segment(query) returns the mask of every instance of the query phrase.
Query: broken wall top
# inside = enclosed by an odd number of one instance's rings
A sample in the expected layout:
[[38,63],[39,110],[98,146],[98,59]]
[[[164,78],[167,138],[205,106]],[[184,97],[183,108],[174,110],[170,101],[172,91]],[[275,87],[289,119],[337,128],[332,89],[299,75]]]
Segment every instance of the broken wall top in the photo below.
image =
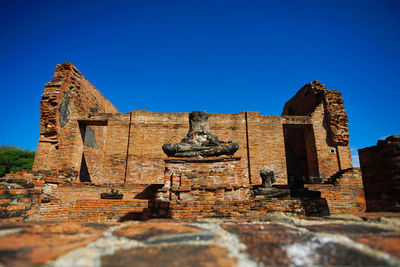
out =
[[110,113],[119,113],[118,109],[108,100],[87,80],[83,76],[75,66],[71,63],[62,63],[57,65],[52,80],[45,85],[45,89],[41,101],[40,141],[46,141],[58,144],[61,130],[71,119],[87,114]]
[[332,145],[346,146],[349,144],[348,121],[348,117],[345,111],[341,92],[334,90],[329,90],[317,80],[304,85],[287,103],[286,101],[282,114],[282,115],[297,116],[311,116],[320,104],[324,104],[324,125],[328,130],[328,142]]

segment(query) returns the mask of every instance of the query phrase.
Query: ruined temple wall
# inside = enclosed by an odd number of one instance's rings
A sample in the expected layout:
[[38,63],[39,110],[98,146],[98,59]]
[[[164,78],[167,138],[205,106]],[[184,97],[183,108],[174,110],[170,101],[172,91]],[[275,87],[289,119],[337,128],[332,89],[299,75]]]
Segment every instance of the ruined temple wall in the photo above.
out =
[[329,178],[330,176],[343,169],[352,168],[351,153],[350,154],[348,127],[348,118],[344,108],[342,96],[340,92],[335,90],[329,90],[322,84],[318,81],[314,81],[303,86],[285,105],[281,115],[302,116],[311,116],[316,145],[318,161],[318,167],[320,171],[319,175],[324,178]]
[[[53,79],[47,84],[41,100],[41,132],[33,170],[70,169],[83,172],[81,166],[86,165],[87,179],[81,175],[81,181],[101,184],[108,183],[155,183],[162,182],[165,155],[161,148],[164,143],[178,143],[188,132],[188,113],[157,113],[146,111],[134,111],[122,115],[93,85],[92,86],[70,62],[57,65]],[[242,157],[242,167],[247,170],[245,174],[250,183],[257,184],[261,183],[259,169],[272,169],[277,177],[277,184],[287,184],[287,178],[284,129],[285,124],[303,124],[313,130],[306,137],[306,145],[315,143],[315,150],[307,149],[309,159],[316,152],[317,156],[309,160],[309,169],[327,179],[338,171],[352,166],[347,131],[347,116],[343,107],[340,92],[326,89],[323,85],[314,82],[305,86],[290,100],[286,103],[282,116],[263,116],[256,112],[242,112],[238,114],[228,114],[216,113],[210,114],[210,130],[223,141],[231,141],[239,143],[239,149],[236,155]],[[313,164],[313,159],[319,164]]]
[[[310,124],[310,118],[304,116],[288,117],[276,116],[264,116],[256,112],[242,112],[238,114],[210,113],[210,128],[212,133],[218,136],[220,140],[237,142],[240,148],[234,155],[242,157],[241,166],[244,170],[244,179],[253,184],[261,184],[261,179],[259,173],[261,169],[270,169],[275,172],[277,179],[276,184],[287,184],[286,160],[283,130],[283,125],[287,123],[298,124]],[[146,111],[133,111],[131,121],[126,183],[163,183],[164,161],[166,157],[161,148],[164,143],[178,143],[188,132],[188,113],[157,113]],[[249,166],[251,170],[251,180],[249,176]]]
[[[164,159],[167,157],[162,150],[162,145],[166,143],[178,143],[188,133],[188,113],[158,113],[147,111],[132,111],[132,114],[118,114],[109,116],[106,133],[105,150],[102,164],[104,180],[92,180],[92,182],[105,183],[128,183],[132,184],[151,183],[163,183]],[[243,178],[250,183],[248,167],[248,155],[250,154],[251,162],[250,167],[254,178],[251,182],[257,184],[261,183],[259,172],[262,168],[273,169],[278,177],[278,184],[286,184],[287,180],[283,134],[281,116],[261,116],[255,112],[247,112],[255,115],[249,115],[246,122],[246,112],[236,114],[210,113],[210,124],[211,132],[219,137],[223,141],[233,141],[239,143],[239,149],[235,155],[242,157],[241,166],[245,170]],[[91,120],[102,120],[98,117],[92,117]],[[249,151],[248,147],[247,136],[249,136]]]
[[318,162],[319,176],[326,179],[340,171],[338,158],[336,151],[336,147],[329,145],[327,141],[327,130],[324,124],[325,109],[323,103],[320,103],[312,114],[311,118],[315,139],[315,143],[317,155]]
[[[164,159],[167,157],[162,150],[162,145],[168,143],[179,143],[186,135],[189,128],[188,117],[189,113],[157,113],[146,111],[133,111],[132,114],[127,172],[127,183],[162,183],[164,172]],[[210,113],[210,124],[211,132],[216,135],[223,141],[233,141],[239,143],[239,151],[234,155],[243,156],[242,168],[247,168],[247,154],[245,116],[244,113],[236,114],[224,114]],[[248,179],[247,173],[245,178]]]
[[[93,130],[96,147],[85,146],[78,127],[71,130],[70,135],[74,138],[74,142],[64,142],[70,140],[62,140],[59,145],[59,153],[65,151],[66,156],[61,157],[65,163],[74,162],[73,168],[77,171],[81,170],[83,154],[91,180],[80,180],[84,182],[90,182],[98,184],[113,183],[128,183],[132,184],[153,183],[162,183],[163,179],[164,165],[163,161],[166,157],[161,148],[164,143],[178,143],[186,134],[188,130],[188,113],[155,113],[147,111],[133,111],[132,113],[122,114],[109,114],[81,117],[80,121]],[[309,117],[294,116],[263,116],[256,112],[243,112],[238,114],[210,114],[210,125],[212,133],[217,135],[221,141],[233,141],[239,143],[239,150],[235,155],[242,157],[242,166],[245,171],[245,179],[254,184],[261,184],[259,173],[260,169],[270,169],[275,172],[277,179],[277,184],[287,184],[286,158],[283,129],[283,125],[287,124],[312,125]],[[309,141],[316,144],[319,172],[322,177],[328,177],[335,173],[339,170],[335,150],[324,142],[326,135],[324,128],[314,124],[315,139]],[[251,170],[251,180],[249,176],[249,165]],[[318,120],[314,118],[313,121],[317,124]],[[250,165],[247,161],[250,156]],[[56,157],[51,160],[56,162]]]
[[285,151],[284,133],[283,130],[282,120],[280,116],[262,116],[257,112],[247,112],[248,139],[249,147],[249,153],[251,176],[251,182],[254,184],[261,184],[260,169],[269,169],[274,171],[276,179],[276,184],[287,184],[286,160]]
[[[82,170],[81,171],[82,175],[81,176],[82,181],[96,183],[96,184],[103,183],[105,178],[103,174],[103,162],[105,154],[105,146],[107,135],[107,125],[86,125],[86,139],[85,139],[82,153],[81,166]],[[89,136],[88,131],[92,131]],[[85,178],[84,171],[86,174],[86,181]],[[90,135],[90,140],[88,139]]]
[[366,206],[363,185],[361,177],[361,173],[359,168],[354,168],[349,170],[348,170],[338,177],[335,184],[308,184],[304,185],[310,190],[313,190],[321,192],[321,197],[326,199],[329,209],[330,214],[342,214],[340,213],[354,214],[365,211]]
[[378,145],[365,148],[359,150],[360,167],[361,167],[363,183],[364,183],[365,196],[367,207],[367,211],[400,211],[400,141],[396,141],[378,141]]
[[105,147],[105,153],[102,165],[103,167],[104,178],[107,183],[119,183],[121,184],[125,182],[125,175],[127,167],[127,158],[130,124],[130,113],[116,114],[111,117],[108,121],[107,128],[107,137]]
[[210,127],[212,133],[218,136],[219,140],[224,141],[230,141],[238,143],[239,148],[235,155],[241,157],[240,167],[245,170],[243,173],[243,178],[242,178],[245,183],[250,183],[248,168],[248,158],[247,147],[248,149],[246,130],[246,112],[242,112],[238,114],[216,113],[210,113]]
[[362,171],[362,175],[364,186],[367,207],[367,211],[380,211],[384,210],[388,207],[387,202],[385,195],[387,190],[386,170],[380,166],[383,166],[382,158],[377,146],[373,146],[358,150],[359,155],[360,165]]
[[169,143],[178,142],[187,134],[188,117],[187,113],[155,113],[147,111],[132,111],[131,125],[129,139],[129,147],[126,180],[127,183],[162,183],[164,164],[163,159],[167,157],[162,150],[162,144]]
[[82,158],[79,177],[79,182],[89,182],[97,184],[123,184],[125,180],[129,136],[130,124],[130,113],[119,113],[115,114],[110,114],[88,115],[80,119],[80,124],[85,126],[87,131],[89,126],[92,132],[90,140],[85,140],[81,157]]
[[327,130],[327,141],[330,145],[335,146],[339,145],[344,146],[348,145],[349,141],[348,124],[348,118],[344,108],[341,91],[327,89],[323,84],[316,80],[307,84],[300,89],[290,100],[286,102],[283,110],[282,115],[300,116],[311,115],[320,104],[323,103],[325,112],[324,115],[324,125]]
[[346,169],[353,168],[353,164],[351,154],[350,146],[337,146],[337,152],[340,164],[340,168],[343,170]]
[[79,171],[80,167],[81,159],[83,148],[83,143],[77,121],[72,121],[59,131],[60,139],[57,143],[48,142],[39,140],[34,162],[32,170],[50,170],[71,169]]
[[[40,221],[68,221],[74,219],[70,217],[76,217],[76,213],[83,212],[81,207],[76,204],[81,200],[85,200],[86,202],[99,203],[96,205],[91,205],[98,210],[91,211],[99,216],[107,210],[103,210],[102,203],[106,201],[105,206],[107,206],[107,200],[103,200],[99,197],[101,193],[110,192],[111,186],[104,186],[84,184],[48,184],[46,191],[49,196],[51,196],[51,201],[40,204]],[[123,201],[133,201],[135,197],[145,189],[146,185],[137,186],[125,185],[113,185],[112,188],[116,189],[123,194]],[[114,207],[116,212],[119,208]]]
[[53,77],[51,81],[45,85],[45,89],[42,95],[41,105],[40,136],[33,168],[35,170],[61,169],[68,168],[79,169],[83,147],[81,133],[78,123],[78,119],[87,114],[108,113],[119,113],[119,111],[89,82],[82,75],[71,63],[64,63],[57,66]]

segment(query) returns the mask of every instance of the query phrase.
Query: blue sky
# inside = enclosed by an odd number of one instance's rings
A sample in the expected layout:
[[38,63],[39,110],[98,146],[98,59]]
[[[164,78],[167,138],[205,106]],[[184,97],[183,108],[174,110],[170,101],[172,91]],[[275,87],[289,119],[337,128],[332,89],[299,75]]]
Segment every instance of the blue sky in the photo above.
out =
[[56,63],[71,62],[122,112],[134,110],[148,110],[158,112],[186,112],[194,110],[204,110],[210,112],[236,113],[247,110],[258,111],[265,115],[280,115],[284,104],[305,84],[318,79],[330,89],[342,91],[346,110],[349,116],[350,144],[353,149],[374,145],[379,138],[400,132],[399,106],[400,92],[399,86],[400,66],[400,1],[339,1],[189,1],[39,1],[2,0],[0,10],[0,59],[2,130],[0,134],[0,144],[11,144],[35,151],[39,135],[40,97],[45,83],[51,79]]

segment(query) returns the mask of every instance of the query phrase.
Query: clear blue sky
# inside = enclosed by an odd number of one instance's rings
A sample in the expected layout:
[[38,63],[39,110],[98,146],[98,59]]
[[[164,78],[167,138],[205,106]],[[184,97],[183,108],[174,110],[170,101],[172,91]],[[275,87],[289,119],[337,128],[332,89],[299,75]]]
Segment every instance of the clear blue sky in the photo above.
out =
[[45,83],[51,79],[56,63],[71,62],[122,112],[140,109],[161,112],[183,112],[198,110],[213,112],[236,113],[247,110],[258,111],[265,115],[280,115],[284,104],[306,83],[318,79],[329,88],[340,90],[343,94],[345,107],[348,113],[352,149],[374,145],[379,138],[400,133],[399,105],[400,95],[400,1],[338,1],[250,1],[189,1],[117,1],[34,1],[2,0],[0,10],[0,60],[2,129],[0,133],[0,144],[11,144],[35,151],[39,135],[40,97]]

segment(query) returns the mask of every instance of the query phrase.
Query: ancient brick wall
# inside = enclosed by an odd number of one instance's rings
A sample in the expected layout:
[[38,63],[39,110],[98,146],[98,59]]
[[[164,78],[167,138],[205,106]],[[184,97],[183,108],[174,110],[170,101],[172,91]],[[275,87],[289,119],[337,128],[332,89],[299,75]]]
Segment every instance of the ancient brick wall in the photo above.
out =
[[332,214],[348,213],[353,214],[365,211],[366,206],[365,202],[364,191],[361,175],[360,169],[356,168],[348,169],[339,173],[332,179],[331,184],[309,184],[305,185],[309,190],[313,190],[321,192],[321,198],[326,199],[329,208],[329,212]]
[[35,221],[39,220],[40,216],[39,208],[41,203],[43,190],[42,191],[44,181],[36,178],[43,178],[44,177],[29,171],[18,171],[6,175],[0,179],[0,221]]
[[[60,148],[67,151],[75,157],[76,169],[80,170],[80,177],[79,181],[97,183],[158,183],[163,182],[164,160],[166,156],[161,148],[164,143],[177,143],[185,136],[188,130],[188,113],[155,113],[147,111],[134,111],[127,114],[103,114],[82,116],[79,120],[80,128],[80,134],[74,133],[75,138],[79,138],[77,148],[71,146]],[[243,155],[242,167],[247,169],[247,149],[244,113],[239,114],[211,114],[211,128],[215,127],[213,133],[218,135],[222,141],[237,141],[240,146],[237,155]],[[248,172],[244,172],[244,178],[248,177]],[[69,160],[68,156],[65,161]]]
[[78,120],[88,114],[107,113],[118,113],[120,112],[87,80],[83,76],[71,63],[64,63],[57,66],[52,80],[46,84],[44,92],[42,95],[41,105],[40,136],[33,168],[35,170],[62,169],[71,168],[79,171],[82,156],[83,144],[81,132],[77,123]]
[[163,183],[164,164],[163,160],[166,156],[161,148],[164,143],[177,143],[185,136],[188,130],[188,113],[156,113],[145,111],[132,111],[131,127],[130,127],[127,169],[126,180],[127,183]]
[[[53,79],[49,85],[69,88],[63,99],[54,98],[51,103],[45,98],[42,103],[45,129],[42,133],[33,171],[12,174],[7,177],[32,179],[39,193],[21,188],[3,191],[2,212],[9,214],[14,211],[13,220],[31,219],[67,221],[72,220],[97,222],[158,217],[187,218],[204,217],[259,216],[278,211],[309,215],[326,214],[326,206],[330,213],[353,213],[363,211],[365,207],[362,183],[358,172],[352,169],[350,150],[346,143],[347,119],[338,93],[321,98],[320,90],[317,98],[308,100],[311,104],[310,112],[295,98],[290,101],[292,107],[285,106],[284,112],[298,105],[302,114],[278,116],[263,116],[256,112],[242,112],[238,114],[210,114],[210,131],[224,141],[234,141],[240,145],[235,156],[226,161],[221,158],[211,159],[189,159],[182,162],[169,162],[161,148],[164,143],[178,143],[188,132],[188,113],[155,113],[147,111],[134,111],[122,115],[84,79],[77,70],[66,66],[59,70],[64,76]],[[303,176],[322,177],[322,181],[328,183],[307,185],[308,189],[321,192],[321,199],[256,199],[251,192],[252,185],[261,184],[260,169],[269,169],[274,171],[277,186],[286,186],[293,162],[290,158],[293,151],[298,154],[296,160],[303,159],[295,169]],[[99,199],[101,193],[109,192],[112,186],[125,196],[121,201]],[[156,195],[154,185],[166,185]],[[65,81],[66,77],[71,78],[58,86],[56,81]],[[53,126],[48,119],[52,117],[56,118]],[[16,198],[18,205],[9,205]],[[164,195],[162,199],[155,200],[159,195]],[[76,91],[81,89],[82,93],[75,95]]]
[[249,152],[251,183],[257,184],[261,184],[261,179],[259,173],[261,169],[269,169],[274,171],[277,180],[276,184],[287,184],[286,162],[284,140],[283,130],[280,116],[262,116],[257,112],[246,112],[247,116],[247,128]]
[[[161,148],[164,143],[178,143],[188,132],[188,113],[157,113],[146,111],[133,111],[127,114],[122,114],[82,76],[80,72],[69,62],[57,66],[53,79],[46,86],[41,103],[41,133],[33,170],[66,169],[79,171],[79,182],[104,183],[160,183],[163,179],[163,160],[165,156]],[[283,116],[263,116],[256,112],[242,112],[238,114],[210,114],[210,130],[223,141],[234,141],[240,145],[236,155],[242,157],[241,165],[245,170],[244,176],[251,184],[261,183],[259,173],[260,169],[270,169],[274,171],[277,179],[277,184],[287,184],[287,145],[284,128],[290,125],[302,125],[307,127],[301,130],[306,147],[300,156],[306,155],[308,176],[320,176],[326,179],[337,172],[352,166],[350,151],[348,144],[347,119],[340,92],[327,89],[318,82],[313,82],[303,87],[294,97],[285,104]]]
[[[179,143],[188,131],[188,113],[159,113],[147,111],[134,111],[122,114],[92,85],[83,76],[71,63],[65,63],[57,66],[53,79],[46,86],[41,103],[41,133],[34,165],[34,177],[47,183],[42,188],[50,195],[40,206],[39,212],[42,220],[67,220],[78,217],[83,220],[113,220],[123,215],[110,216],[111,212],[93,217],[96,209],[111,209],[111,201],[100,200],[99,195],[114,186],[124,194],[124,207],[140,208],[133,199],[151,184],[165,184],[165,156],[161,145],[168,143]],[[363,210],[360,189],[360,178],[355,174],[347,174],[341,172],[352,167],[350,151],[348,144],[348,122],[340,92],[326,89],[324,85],[316,81],[306,85],[290,100],[286,103],[281,116],[264,116],[257,112],[248,111],[237,114],[210,113],[210,129],[220,140],[238,142],[239,148],[235,155],[242,160],[220,168],[232,166],[241,172],[240,178],[226,181],[234,190],[207,190],[192,192],[178,190],[180,194],[192,194],[192,201],[171,204],[176,212],[201,206],[208,201],[217,201],[222,210],[231,208],[238,214],[256,215],[275,210],[306,214],[312,205],[318,210],[318,201],[304,202],[293,200],[280,202],[268,201],[262,205],[253,199],[252,206],[243,210],[243,204],[228,202],[235,200],[245,201],[250,198],[248,186],[261,184],[260,169],[269,169],[274,171],[277,186],[288,185],[288,175],[311,177],[323,177],[322,181],[329,182],[334,174],[343,174],[339,184],[321,184],[308,187],[319,190],[334,212]],[[210,173],[216,166],[210,164],[199,167],[198,171],[208,172],[202,179],[212,179]],[[220,172],[209,189],[225,182],[225,173]],[[202,207],[210,213],[217,208],[213,205]],[[244,188],[233,188],[238,179]],[[80,212],[93,214],[84,218],[79,216]],[[268,203],[277,205],[274,210]]]
[[2,183],[0,186],[0,217],[2,221],[35,221],[40,218],[39,211],[42,190],[27,186],[21,186],[21,183],[10,183],[6,184]]
[[225,156],[227,157],[203,158],[205,159],[189,158],[185,159],[172,157],[165,159],[165,166],[163,187],[160,191],[157,198],[161,200],[174,201],[193,201],[222,200],[226,201],[231,200],[248,200],[251,196],[250,183],[243,174],[245,169],[241,166],[241,158],[236,156]]
[[293,98],[292,98],[285,104],[282,115],[299,116],[311,116],[317,152],[319,171],[319,175],[326,179],[333,175],[337,172],[352,167],[350,149],[348,145],[349,141],[348,126],[348,118],[344,108],[341,93],[335,90],[329,90],[322,84],[318,81],[313,81],[300,89]]
[[109,184],[115,183],[124,184],[126,179],[127,161],[130,135],[129,132],[131,128],[130,122],[131,118],[131,113],[128,114],[116,114],[111,117],[108,121],[107,130],[107,137],[105,147],[105,153],[103,163],[104,178]]
[[285,105],[282,114],[283,115],[299,116],[310,115],[315,111],[316,107],[322,103],[324,104],[325,113],[324,120],[325,125],[328,131],[328,137],[330,145],[348,145],[349,140],[348,127],[348,118],[344,108],[341,92],[334,90],[329,90],[317,80],[304,85]]
[[268,200],[258,200],[236,201],[218,201],[214,200],[194,201],[189,201],[173,202],[169,204],[167,217],[178,219],[209,217],[213,218],[240,217],[262,217],[274,212],[281,212],[302,215],[306,214],[301,200],[292,199],[283,200],[272,199]]
[[[92,206],[85,207],[83,203],[79,204],[81,199],[90,200],[90,203],[99,203],[98,212],[102,211],[102,202],[109,210],[111,204],[107,204],[108,202],[113,203],[112,200],[102,200],[99,194],[109,192],[112,187],[123,194],[123,200],[128,201],[126,205],[129,206],[130,200],[134,201],[134,198],[145,190],[148,185],[120,185],[116,184],[112,185],[107,185],[79,184],[70,183],[68,184],[48,184],[46,189],[48,201],[40,205],[40,221],[66,221],[76,219],[80,210],[86,209],[88,210],[93,208],[92,213],[95,208]],[[117,212],[120,208],[114,204],[114,208]],[[118,214],[122,216],[120,212]]]
[[89,199],[78,199],[75,204],[74,208],[70,210],[68,219],[69,221],[90,222],[109,222],[124,221],[129,220],[140,219],[142,213],[144,209],[148,207],[148,200],[137,199],[129,200]]
[[[198,178],[198,184],[194,183],[189,187],[182,181],[177,187],[177,192],[190,193],[195,197],[189,198],[184,196],[163,201],[156,201],[157,196],[156,189],[149,185],[128,184],[98,185],[87,183],[76,184],[70,181],[61,173],[49,173],[20,172],[9,175],[3,180],[7,180],[9,185],[17,181],[28,181],[33,185],[26,188],[3,188],[0,197],[3,204],[0,210],[2,214],[2,220],[78,221],[97,222],[112,222],[124,220],[141,219],[156,217],[168,217],[177,219],[203,217],[255,217],[264,216],[273,212],[282,212],[296,214],[314,215],[327,214],[325,210],[328,203],[329,213],[354,213],[363,212],[365,205],[362,185],[358,170],[351,169],[337,175],[331,184],[320,184],[306,185],[311,190],[318,190],[321,194],[322,199],[270,199],[254,198],[250,192],[250,188],[244,193],[239,190],[247,188],[224,181],[225,174],[216,172],[216,185],[202,184],[202,179],[210,179],[205,175]],[[117,189],[124,196],[123,200],[100,199],[100,193],[109,192],[111,188]],[[209,170],[211,166],[205,164],[200,169],[205,168]],[[186,186],[190,190],[179,190]],[[157,194],[164,194],[163,189]],[[218,170],[218,166],[214,166],[216,170]]]
[[[129,141],[129,150],[127,174],[127,182],[132,183],[162,183],[164,172],[164,160],[166,156],[161,148],[163,144],[170,143],[179,143],[186,135],[188,131],[188,113],[157,113],[146,111],[132,111],[131,131]],[[239,143],[239,151],[235,154],[243,158],[241,163],[243,168],[247,168],[247,151],[245,117],[244,113],[236,114],[222,114],[210,113],[210,124],[211,132],[216,135],[223,141],[233,141]],[[246,180],[248,176],[246,172],[244,176]]]
[[83,148],[80,172],[80,182],[104,183],[108,182],[108,177],[104,177],[103,167],[103,163],[105,154],[105,150],[107,129],[107,125],[97,124],[88,124],[80,126],[84,136],[83,141]]
[[124,183],[127,166],[127,158],[130,122],[130,113],[126,114],[119,113],[117,114],[108,114],[90,115],[83,117],[79,121],[82,136],[83,147],[81,155],[79,179],[80,182],[89,182],[97,184],[117,183]]
[[[84,207],[84,204],[77,204],[80,199],[90,199],[92,203],[99,202],[98,211],[100,211],[104,208],[103,213],[99,213],[100,219],[96,220],[91,217],[87,220],[97,221],[106,216],[105,221],[115,221],[125,216],[129,217],[128,210],[125,215],[124,211],[132,207],[135,212],[138,207],[147,208],[143,203],[155,197],[154,189],[150,185],[142,184],[138,185],[120,184],[103,185],[88,183],[74,183],[77,173],[67,173],[63,171],[37,171],[25,170],[12,173],[5,176],[0,179],[0,219],[10,221],[32,220],[49,221],[68,221],[76,219],[80,210],[93,208],[93,214],[95,210],[93,206]],[[114,205],[115,211],[110,211],[112,200],[102,200],[100,197],[101,193],[110,192],[111,188],[115,189],[122,193],[126,209],[120,209],[119,205]],[[111,216],[112,212],[116,216]],[[144,201],[140,199],[148,199]]]
[[313,128],[315,139],[316,148],[318,161],[319,175],[325,180],[339,171],[340,171],[340,167],[338,160],[336,147],[329,145],[327,141],[327,136],[328,134],[325,126],[324,125],[325,109],[322,103],[317,106],[314,112],[311,117],[313,124]]
[[242,112],[238,114],[218,113],[210,113],[210,128],[212,133],[218,136],[219,140],[224,141],[232,141],[238,143],[239,149],[234,155],[241,158],[239,165],[243,170],[243,176],[242,180],[246,183],[251,183],[248,173],[248,147],[246,127],[246,112]]
[[384,141],[378,141],[378,145],[365,148],[359,150],[360,167],[361,167],[365,193],[365,197],[368,211],[400,211],[400,139],[398,135],[397,138],[389,137]]

